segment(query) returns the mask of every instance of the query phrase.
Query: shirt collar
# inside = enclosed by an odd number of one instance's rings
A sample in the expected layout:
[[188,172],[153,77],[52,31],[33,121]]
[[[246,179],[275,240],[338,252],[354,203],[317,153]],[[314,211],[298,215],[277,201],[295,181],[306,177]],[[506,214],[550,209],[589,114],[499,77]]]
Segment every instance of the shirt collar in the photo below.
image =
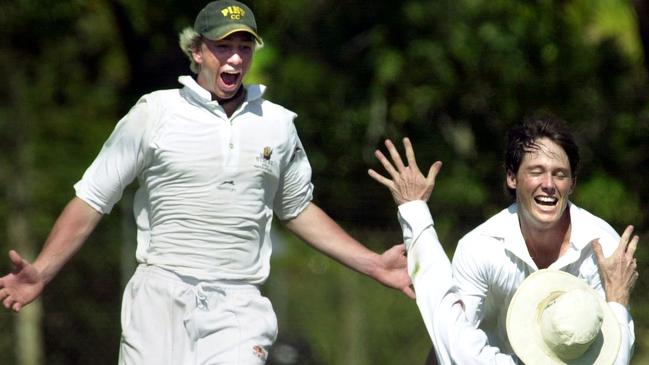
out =
[[528,251],[520,229],[518,217],[518,205],[514,203],[484,223],[480,228],[481,234],[500,240],[503,244],[505,249],[509,251],[533,267],[536,267]]
[[[495,238],[503,242],[504,248],[525,261],[529,263],[533,261],[530,256],[520,229],[518,217],[518,205],[514,203],[484,223],[480,229],[482,234]],[[571,229],[570,244],[576,251],[580,251],[590,243],[594,239],[599,237],[600,231],[592,228],[583,210],[571,202],[569,202],[568,209],[570,209]]]

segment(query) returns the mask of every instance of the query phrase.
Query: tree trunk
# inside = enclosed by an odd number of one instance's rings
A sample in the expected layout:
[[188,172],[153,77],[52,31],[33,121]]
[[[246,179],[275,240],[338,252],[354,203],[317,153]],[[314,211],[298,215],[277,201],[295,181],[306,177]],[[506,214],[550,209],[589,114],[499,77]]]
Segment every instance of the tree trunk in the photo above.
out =
[[[25,87],[24,75],[20,72],[8,73],[8,90],[15,114],[7,117],[7,135],[12,137],[5,140],[5,151],[11,173],[7,175],[6,193],[7,199],[7,236],[10,246],[15,248],[28,262],[34,259],[36,251],[29,222],[30,198],[29,170],[30,162],[27,155],[29,140],[27,136],[29,122],[32,118],[32,114],[26,107],[28,103],[28,98]],[[36,300],[26,307],[16,316],[14,324],[15,330],[15,356],[17,365],[37,365],[44,364],[42,328],[42,304],[40,300]]]
[[[15,327],[15,356],[17,365],[39,365],[44,364],[43,353],[43,344],[41,324],[42,322],[42,301],[38,299],[22,309],[19,315],[15,316],[14,329]],[[28,215],[24,209],[25,205],[20,201],[23,194],[17,194],[10,198],[9,208],[11,212],[8,217],[7,223],[8,229],[7,235],[10,242],[23,257],[30,261],[34,259],[34,249],[28,224]],[[12,183],[16,190],[22,190],[23,184],[22,177],[14,175]]]

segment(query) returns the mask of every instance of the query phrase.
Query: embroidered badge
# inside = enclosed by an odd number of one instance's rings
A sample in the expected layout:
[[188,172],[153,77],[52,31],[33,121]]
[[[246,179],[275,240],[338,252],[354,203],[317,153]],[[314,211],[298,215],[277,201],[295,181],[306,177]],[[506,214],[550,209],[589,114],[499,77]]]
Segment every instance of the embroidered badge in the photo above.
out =
[[266,350],[260,346],[259,345],[255,345],[252,349],[254,355],[263,360],[264,361],[266,361],[268,356],[268,354]]
[[263,158],[266,160],[270,160],[272,153],[272,148],[271,148],[267,146],[263,148]]
[[267,146],[263,148],[263,149],[256,158],[256,161],[254,166],[262,170],[267,173],[273,173],[273,167],[277,162],[271,159],[273,151],[271,147]]

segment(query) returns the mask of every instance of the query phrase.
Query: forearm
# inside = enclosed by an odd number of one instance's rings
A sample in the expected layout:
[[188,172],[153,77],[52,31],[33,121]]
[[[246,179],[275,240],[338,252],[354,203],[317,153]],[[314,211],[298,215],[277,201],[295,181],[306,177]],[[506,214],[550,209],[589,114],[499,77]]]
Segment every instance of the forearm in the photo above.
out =
[[366,275],[373,277],[374,270],[378,267],[380,259],[380,255],[368,249],[352,237],[315,204],[311,203],[295,218],[285,222],[286,227],[294,234],[314,248],[350,268]]
[[45,284],[52,280],[62,267],[81,247],[87,238],[94,229],[101,218],[102,215],[80,199],[75,197],[67,205],[56,221],[41,251],[33,265],[38,271]]

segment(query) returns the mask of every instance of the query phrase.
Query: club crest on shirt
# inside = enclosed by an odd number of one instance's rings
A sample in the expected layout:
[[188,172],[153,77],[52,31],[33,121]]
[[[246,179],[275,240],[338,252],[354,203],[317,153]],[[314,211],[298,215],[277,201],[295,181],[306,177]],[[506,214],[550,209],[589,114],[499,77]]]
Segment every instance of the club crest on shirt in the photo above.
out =
[[273,166],[276,162],[271,159],[273,151],[271,147],[267,146],[263,148],[263,149],[256,158],[255,167],[261,169],[267,173],[272,173],[273,169]]
[[263,158],[266,160],[270,160],[270,158],[272,154],[272,149],[270,147],[266,146],[263,150]]
[[254,345],[252,349],[254,355],[261,359],[265,361],[267,360],[268,354],[266,350],[262,347],[258,345]]

